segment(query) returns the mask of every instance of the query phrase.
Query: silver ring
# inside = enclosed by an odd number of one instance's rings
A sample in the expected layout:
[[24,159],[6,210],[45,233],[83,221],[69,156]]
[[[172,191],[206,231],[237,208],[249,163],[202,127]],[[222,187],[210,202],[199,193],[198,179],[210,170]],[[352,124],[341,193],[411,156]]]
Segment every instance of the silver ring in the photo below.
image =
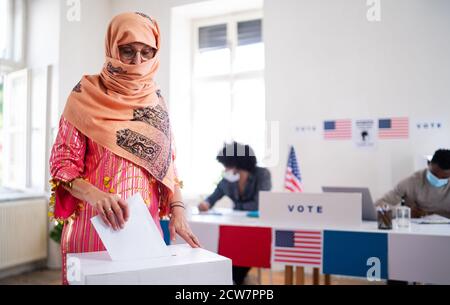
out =
[[107,213],[113,213],[113,209],[112,208],[108,208],[110,209],[107,209]]

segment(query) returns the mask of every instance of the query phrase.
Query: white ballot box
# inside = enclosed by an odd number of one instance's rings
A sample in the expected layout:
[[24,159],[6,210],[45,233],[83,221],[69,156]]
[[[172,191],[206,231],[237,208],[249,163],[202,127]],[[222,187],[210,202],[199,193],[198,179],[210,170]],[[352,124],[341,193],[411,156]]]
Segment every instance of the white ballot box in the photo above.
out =
[[97,252],[73,254],[67,254],[67,278],[70,285],[135,285],[139,284],[150,285],[232,285],[232,263],[230,259],[216,254],[203,249],[193,249],[188,244],[168,246],[171,256],[140,260],[118,261],[112,261],[107,252]]

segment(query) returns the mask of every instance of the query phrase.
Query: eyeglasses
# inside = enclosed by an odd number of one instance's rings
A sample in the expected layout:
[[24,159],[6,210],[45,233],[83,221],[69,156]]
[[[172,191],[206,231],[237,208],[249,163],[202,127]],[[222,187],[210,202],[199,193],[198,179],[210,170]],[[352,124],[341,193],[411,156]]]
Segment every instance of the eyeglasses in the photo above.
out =
[[151,47],[146,47],[140,50],[140,51],[133,48],[133,47],[125,45],[126,46],[123,46],[119,47],[119,52],[121,57],[127,60],[131,60],[135,58],[137,53],[139,52],[142,59],[148,60],[152,59],[155,55],[157,51],[157,50]]

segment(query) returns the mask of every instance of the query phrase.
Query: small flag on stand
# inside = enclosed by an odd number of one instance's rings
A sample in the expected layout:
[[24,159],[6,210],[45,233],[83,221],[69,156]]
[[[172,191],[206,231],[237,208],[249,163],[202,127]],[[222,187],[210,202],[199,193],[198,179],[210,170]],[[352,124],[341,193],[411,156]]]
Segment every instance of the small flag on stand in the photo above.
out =
[[287,168],[285,178],[285,190],[291,192],[303,192],[303,189],[302,180],[298,164],[296,155],[295,150],[293,146],[291,146],[290,152],[289,154]]

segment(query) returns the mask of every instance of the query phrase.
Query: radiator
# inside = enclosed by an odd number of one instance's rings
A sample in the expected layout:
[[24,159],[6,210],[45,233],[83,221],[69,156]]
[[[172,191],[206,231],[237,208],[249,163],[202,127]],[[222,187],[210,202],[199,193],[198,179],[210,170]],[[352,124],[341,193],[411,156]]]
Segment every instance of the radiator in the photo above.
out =
[[41,199],[31,199],[7,202],[0,202],[0,270],[39,260],[46,259],[47,255],[48,232],[47,207],[47,200],[43,198]]

